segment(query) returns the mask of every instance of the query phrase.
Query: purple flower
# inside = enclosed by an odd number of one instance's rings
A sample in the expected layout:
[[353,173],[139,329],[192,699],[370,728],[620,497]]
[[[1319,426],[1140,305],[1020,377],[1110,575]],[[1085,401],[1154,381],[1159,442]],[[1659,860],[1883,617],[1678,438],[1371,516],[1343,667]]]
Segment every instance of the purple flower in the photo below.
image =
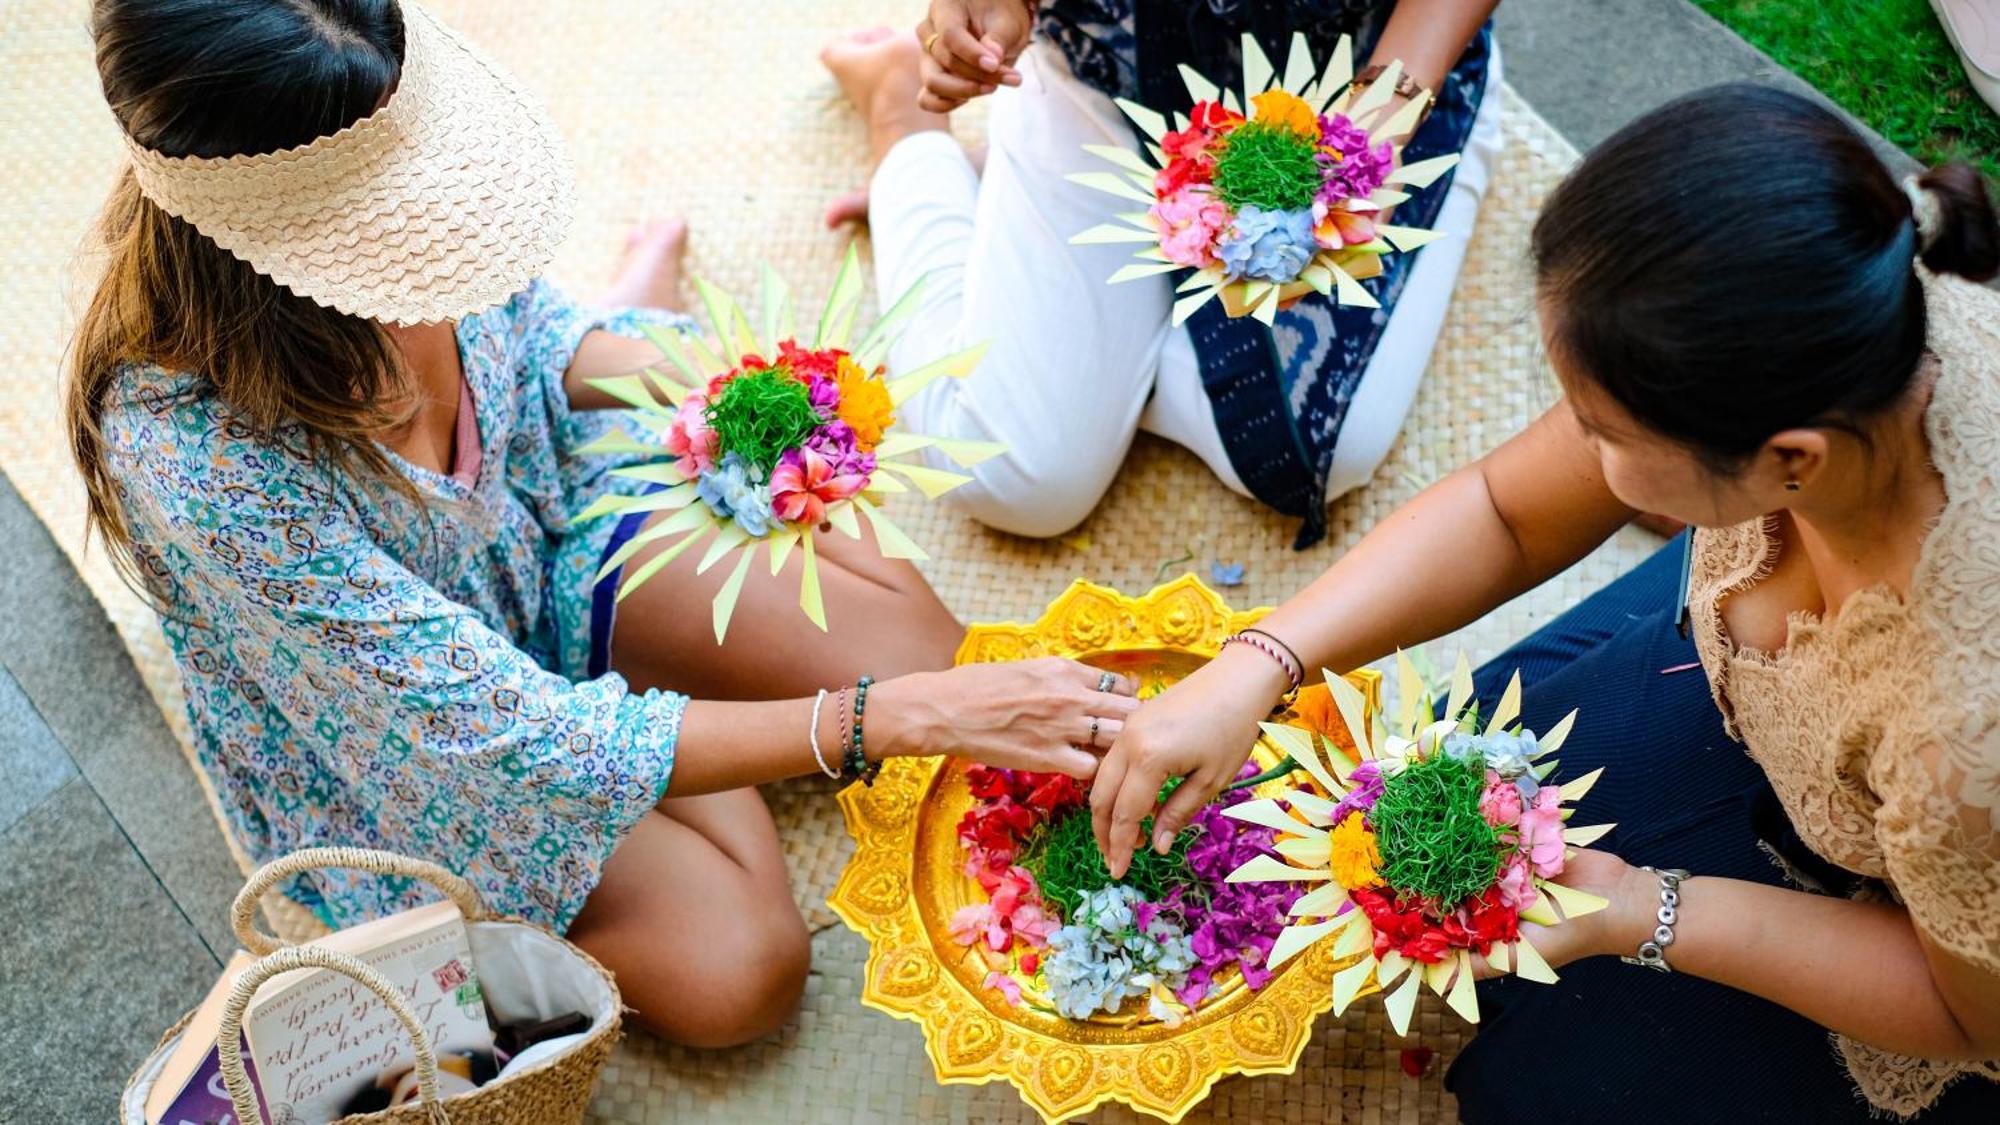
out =
[[1350,790],[1337,804],[1331,816],[1333,824],[1339,824],[1349,813],[1357,810],[1365,812],[1371,810],[1384,789],[1377,761],[1369,760],[1359,764],[1350,775]]
[[[1272,976],[1263,966],[1277,935],[1288,922],[1288,910],[1304,891],[1300,884],[1285,882],[1226,883],[1226,875],[1257,855],[1276,856],[1274,830],[1224,817],[1223,810],[1252,798],[1249,790],[1237,790],[1204,807],[1191,823],[1200,831],[1187,850],[1189,867],[1210,891],[1206,904],[1188,902],[1181,896],[1171,896],[1162,908],[1177,910],[1186,921],[1196,963],[1175,995],[1190,1006],[1207,996],[1217,972],[1236,963],[1250,988],[1262,988]],[[1257,765],[1247,762],[1237,778],[1256,776]]]
[[821,425],[806,439],[805,446],[824,457],[832,464],[835,475],[854,475],[866,478],[872,475],[877,465],[874,454],[858,451],[856,435],[846,422],[833,421]]
[[822,418],[829,419],[833,418],[840,398],[839,386],[834,379],[821,375],[815,374],[807,377],[806,382],[811,405],[818,411]]
[[1393,166],[1393,148],[1387,141],[1371,147],[1368,134],[1342,115],[1320,117],[1322,149],[1321,160],[1327,171],[1327,178],[1318,194],[1320,200],[1331,205],[1351,199],[1366,198],[1382,185]]

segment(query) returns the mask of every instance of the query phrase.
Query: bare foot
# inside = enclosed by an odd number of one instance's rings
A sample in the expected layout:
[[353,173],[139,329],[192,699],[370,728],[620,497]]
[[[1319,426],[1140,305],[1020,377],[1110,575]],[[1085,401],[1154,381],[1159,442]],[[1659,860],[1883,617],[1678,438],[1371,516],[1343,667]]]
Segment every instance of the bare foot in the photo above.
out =
[[675,217],[647,220],[629,234],[624,253],[611,286],[599,297],[600,304],[616,307],[639,307],[682,312],[683,304],[680,289],[682,259],[685,253],[688,230],[685,220]]
[[838,81],[845,95],[866,120],[875,161],[879,161],[896,142],[918,131],[946,129],[946,116],[927,112],[917,107],[917,98],[922,89],[919,66],[921,48],[913,32],[898,32],[884,26],[852,33],[829,42],[821,51],[821,61]]

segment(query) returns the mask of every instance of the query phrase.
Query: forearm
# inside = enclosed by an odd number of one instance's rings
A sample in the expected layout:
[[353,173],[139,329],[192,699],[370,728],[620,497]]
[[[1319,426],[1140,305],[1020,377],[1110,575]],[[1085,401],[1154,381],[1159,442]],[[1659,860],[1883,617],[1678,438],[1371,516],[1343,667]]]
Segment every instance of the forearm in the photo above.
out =
[[1472,39],[1497,6],[1497,0],[1401,0],[1396,5],[1370,58],[1370,64],[1384,64],[1397,59],[1417,83],[1431,91],[1438,91]]
[[1291,644],[1314,677],[1323,669],[1346,670],[1461,627],[1545,577],[1531,572],[1515,541],[1493,508],[1478,465],[1452,473],[1392,514],[1317,579],[1271,614],[1260,626]]
[[1312,676],[1326,669],[1345,671],[1459,628],[1575,563],[1632,516],[1604,485],[1595,454],[1583,441],[1566,406],[1558,406],[1481,460],[1444,478],[1394,513],[1309,586],[1270,615],[1262,626],[1294,647]]
[[[814,739],[827,766],[839,772],[847,748],[842,738],[850,730],[855,693],[851,688],[844,699],[831,690],[819,705],[818,723],[813,725],[815,698],[754,702],[690,701],[685,708],[667,795],[677,797],[729,790],[818,772],[822,769],[814,753]],[[865,756],[871,761],[925,752],[933,736],[923,732],[930,710],[922,705],[921,676],[902,676],[871,687],[863,719]]]
[[634,373],[660,363],[662,358],[659,348],[649,341],[620,335],[614,332],[598,330],[587,333],[582,339],[564,376],[564,388],[570,407],[575,410],[620,409],[629,405],[590,385],[589,380]]
[[[1925,949],[1907,911],[1891,903],[1864,903],[1732,879],[1699,877],[1683,881],[1675,939],[1667,954],[1673,968],[1762,997],[1841,1034],[1896,1053],[1935,1059],[1988,1059],[2000,1053],[1996,1026],[1970,1030],[1957,1016],[1936,983]],[[1657,882],[1650,873],[1637,869],[1628,873],[1630,916],[1607,932],[1608,953],[1630,953],[1656,926]]]

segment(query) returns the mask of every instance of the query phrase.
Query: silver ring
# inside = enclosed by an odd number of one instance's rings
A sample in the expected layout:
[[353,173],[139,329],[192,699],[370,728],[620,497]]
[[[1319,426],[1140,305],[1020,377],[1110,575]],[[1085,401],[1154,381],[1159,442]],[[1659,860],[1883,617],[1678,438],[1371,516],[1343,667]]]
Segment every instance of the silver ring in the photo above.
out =
[[1103,671],[1100,676],[1096,690],[1101,693],[1109,693],[1118,681],[1115,673],[1108,671]]
[[1089,735],[1089,744],[1095,747],[1100,727],[1100,719],[1094,716],[1091,721]]

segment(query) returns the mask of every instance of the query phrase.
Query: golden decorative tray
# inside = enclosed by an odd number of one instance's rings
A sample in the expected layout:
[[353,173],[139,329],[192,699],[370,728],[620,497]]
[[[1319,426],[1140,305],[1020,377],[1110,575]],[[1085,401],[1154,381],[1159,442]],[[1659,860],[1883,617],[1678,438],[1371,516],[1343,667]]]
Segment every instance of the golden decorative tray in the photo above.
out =
[[[985,900],[977,882],[965,875],[956,828],[971,803],[962,761],[946,758],[890,760],[871,787],[852,785],[838,796],[857,849],[830,898],[831,909],[871,943],[862,1003],[920,1026],[941,1083],[980,1084],[1005,1079],[1049,1122],[1063,1121],[1113,1099],[1170,1122],[1177,1122],[1227,1074],[1293,1073],[1316,1018],[1331,1008],[1331,977],[1356,958],[1334,959],[1330,943],[1318,943],[1282,966],[1262,991],[1250,991],[1233,969],[1178,1029],[1124,1011],[1081,1022],[1010,1004],[983,985],[985,962],[952,939],[948,922],[960,907]],[[1226,637],[1261,618],[1269,609],[1235,611],[1191,574],[1136,598],[1078,580],[1033,624],[974,625],[960,649],[957,663],[999,662],[1057,654],[1140,679],[1142,696],[1158,693],[1213,657]],[[1363,692],[1372,715],[1379,704],[1379,675],[1363,670],[1347,677]],[[1253,753],[1265,767],[1280,760],[1277,748],[1262,740]]]

